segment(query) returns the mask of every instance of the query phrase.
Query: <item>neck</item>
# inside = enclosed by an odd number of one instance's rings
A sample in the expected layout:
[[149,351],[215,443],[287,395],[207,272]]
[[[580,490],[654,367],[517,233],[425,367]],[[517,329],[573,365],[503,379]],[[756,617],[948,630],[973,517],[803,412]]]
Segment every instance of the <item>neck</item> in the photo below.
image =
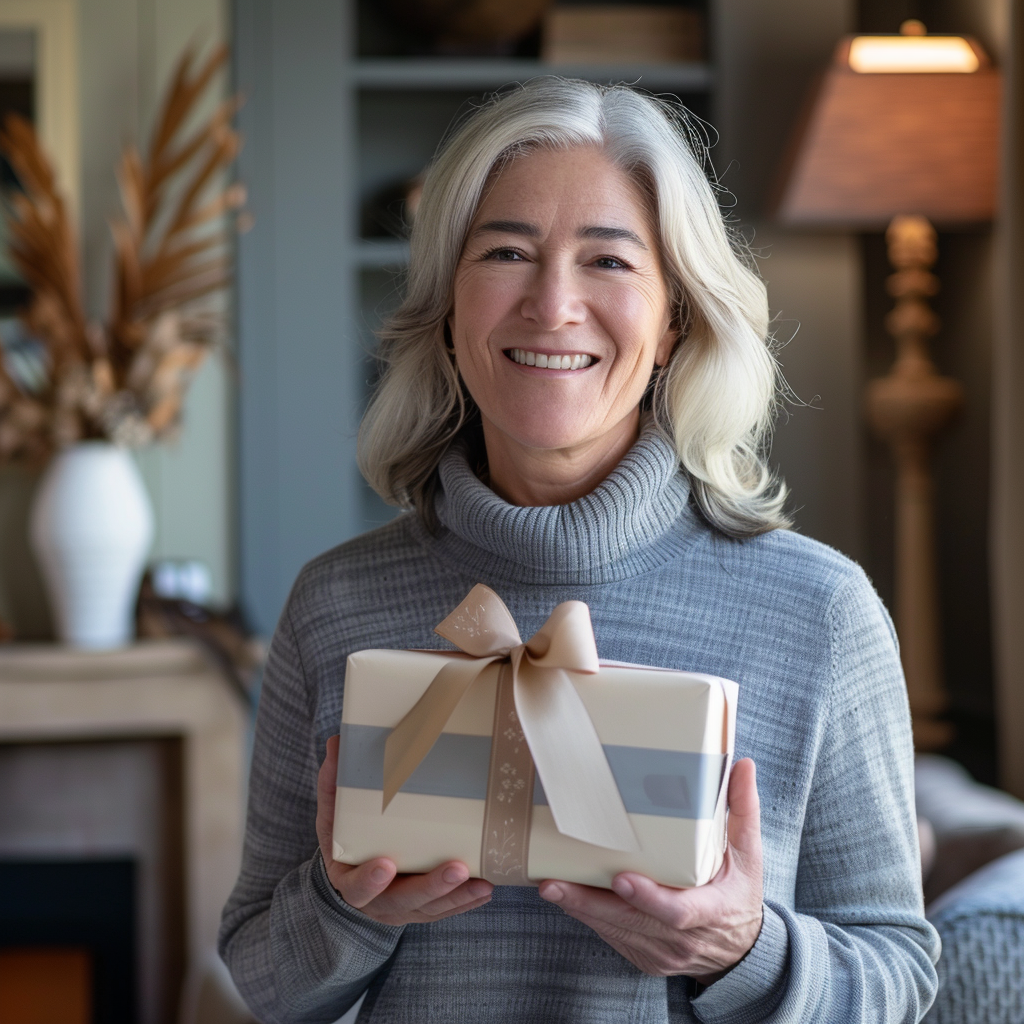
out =
[[575,501],[597,488],[614,469],[634,444],[639,436],[640,415],[638,409],[607,433],[578,445],[556,449],[541,449],[522,446],[494,428],[484,416],[482,424],[488,463],[490,488],[504,500],[516,506],[529,507],[564,505]]

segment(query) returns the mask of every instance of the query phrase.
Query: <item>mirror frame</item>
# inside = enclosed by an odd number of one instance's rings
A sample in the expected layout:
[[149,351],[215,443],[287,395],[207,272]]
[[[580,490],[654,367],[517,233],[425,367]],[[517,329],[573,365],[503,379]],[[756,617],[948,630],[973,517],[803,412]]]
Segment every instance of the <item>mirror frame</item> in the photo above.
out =
[[32,30],[36,36],[35,99],[35,124],[43,145],[54,164],[58,177],[58,186],[67,198],[73,223],[80,226],[81,169],[78,109],[77,0],[0,0],[0,29]]

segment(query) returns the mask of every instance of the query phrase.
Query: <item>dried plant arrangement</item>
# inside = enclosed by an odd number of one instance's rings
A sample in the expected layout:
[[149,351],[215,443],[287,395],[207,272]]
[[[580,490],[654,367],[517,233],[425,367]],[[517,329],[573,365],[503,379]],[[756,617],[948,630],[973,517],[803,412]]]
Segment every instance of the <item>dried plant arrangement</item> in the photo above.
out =
[[0,358],[0,461],[44,461],[54,450],[80,440],[105,439],[126,446],[140,446],[167,436],[177,425],[189,381],[210,350],[223,336],[224,319],[210,299],[228,284],[231,270],[225,225],[246,201],[242,185],[222,183],[239,150],[241,138],[231,125],[238,101],[226,99],[197,127],[193,127],[197,105],[228,58],[226,47],[219,47],[202,63],[190,47],[179,60],[145,156],[132,145],[126,148],[116,169],[124,214],[111,224],[114,241],[114,288],[107,323],[89,322],[84,311],[77,239],[52,168],[31,125],[16,115],[8,115],[0,132],[0,145],[24,191],[14,194],[10,218],[10,257],[32,292],[29,303],[19,316],[26,340],[17,357]]

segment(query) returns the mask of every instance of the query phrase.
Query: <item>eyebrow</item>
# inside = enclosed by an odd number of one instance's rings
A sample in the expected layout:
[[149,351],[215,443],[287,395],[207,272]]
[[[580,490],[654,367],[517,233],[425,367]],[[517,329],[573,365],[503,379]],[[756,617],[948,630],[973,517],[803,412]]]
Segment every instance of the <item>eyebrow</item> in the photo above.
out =
[[[629,242],[644,250],[648,248],[639,235],[629,229],[617,227],[595,225],[582,227],[578,233],[578,237],[592,239]],[[491,232],[516,234],[532,238],[540,237],[541,232],[537,226],[526,222],[506,220],[496,220],[483,223],[474,230],[473,235]]]
[[580,237],[592,239],[629,242],[644,250],[648,248],[641,238],[633,230],[617,227],[589,226],[581,229],[578,233]]

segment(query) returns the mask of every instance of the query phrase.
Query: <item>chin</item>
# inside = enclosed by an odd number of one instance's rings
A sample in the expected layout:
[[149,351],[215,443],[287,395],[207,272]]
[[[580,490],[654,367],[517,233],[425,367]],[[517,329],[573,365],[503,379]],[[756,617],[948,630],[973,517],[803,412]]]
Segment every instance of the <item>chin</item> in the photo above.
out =
[[497,428],[515,443],[523,447],[545,451],[552,451],[571,448],[595,439],[606,432],[592,422],[580,422],[576,417],[560,416],[534,417],[527,423],[510,425],[507,429]]

